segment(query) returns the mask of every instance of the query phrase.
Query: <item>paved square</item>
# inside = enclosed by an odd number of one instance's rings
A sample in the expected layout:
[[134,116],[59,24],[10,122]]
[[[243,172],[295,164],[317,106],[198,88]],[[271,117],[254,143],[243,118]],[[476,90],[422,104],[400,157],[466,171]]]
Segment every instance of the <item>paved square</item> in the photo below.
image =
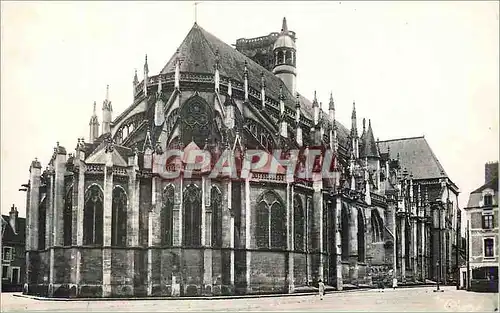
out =
[[124,301],[119,300],[87,301],[43,301],[15,296],[11,293],[2,293],[1,312],[24,311],[147,311],[153,312],[158,311],[303,311],[307,310],[318,311],[389,311],[393,312],[412,311],[454,312],[458,311],[465,312],[479,311],[484,312],[493,312],[498,306],[498,293],[478,293],[462,291],[458,291],[453,287],[445,287],[443,292],[438,293],[434,292],[432,287],[391,290],[387,288],[383,293],[376,290],[330,293],[325,296],[324,301],[313,295],[263,298],[254,298],[227,300],[146,300]]

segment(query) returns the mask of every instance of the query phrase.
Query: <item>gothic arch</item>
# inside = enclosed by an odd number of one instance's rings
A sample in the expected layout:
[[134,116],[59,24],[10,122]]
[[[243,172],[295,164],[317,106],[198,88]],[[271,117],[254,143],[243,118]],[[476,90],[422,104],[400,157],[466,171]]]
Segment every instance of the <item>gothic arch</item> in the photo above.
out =
[[162,196],[162,207],[160,215],[161,221],[161,230],[162,234],[161,238],[162,242],[162,245],[173,246],[173,215],[174,203],[175,189],[173,184],[169,184],[163,189]]
[[222,246],[223,235],[222,230],[222,194],[220,190],[217,186],[212,186],[211,190],[210,201],[210,205],[212,213],[212,246],[216,248],[221,248]]
[[194,184],[189,184],[185,189],[183,193],[183,245],[187,246],[196,247],[201,246],[201,197],[202,197],[200,188]]
[[72,224],[73,217],[72,213],[73,209],[73,186],[71,186],[66,193],[64,200],[63,221],[63,246],[72,246]]
[[294,249],[298,251],[304,251],[305,247],[305,217],[304,210],[300,196],[296,195],[294,197],[294,236],[295,234],[294,241]]
[[91,245],[102,245],[103,241],[103,195],[102,188],[96,184],[91,184],[87,189],[85,193],[84,216],[84,235],[83,233],[84,244]]

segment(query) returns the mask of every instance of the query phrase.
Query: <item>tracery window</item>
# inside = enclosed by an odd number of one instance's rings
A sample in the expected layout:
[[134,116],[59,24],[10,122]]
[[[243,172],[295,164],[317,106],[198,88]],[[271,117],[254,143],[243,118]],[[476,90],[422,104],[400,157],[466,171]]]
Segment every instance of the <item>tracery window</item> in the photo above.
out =
[[183,244],[186,246],[201,246],[201,193],[200,188],[193,184],[190,184],[185,190],[183,196]]
[[87,191],[85,195],[84,218],[84,235],[83,233],[84,244],[91,245],[102,245],[103,241],[103,195],[101,189],[96,185],[92,185]]
[[223,241],[222,232],[222,196],[220,191],[214,185],[211,190],[211,196],[210,200],[211,202],[210,204],[212,212],[212,246],[218,248],[222,247],[222,239]]
[[72,209],[73,189],[71,186],[67,192],[65,198],[64,210],[63,215],[63,242],[64,246],[71,246],[72,242]]
[[304,251],[305,245],[305,216],[303,208],[302,201],[300,197],[296,195],[294,198],[294,231],[295,235],[294,242],[294,249],[298,251]]
[[123,247],[126,245],[127,231],[127,196],[125,192],[122,188],[117,186],[113,189],[112,202],[112,237],[111,244],[114,246],[119,246]]
[[163,204],[161,212],[161,217],[162,245],[166,245],[169,246],[173,245],[173,219],[174,197],[174,185],[169,185],[163,190],[162,197],[162,202]]
[[205,139],[209,138],[212,134],[211,127],[213,121],[212,116],[213,115],[211,110],[203,98],[195,95],[184,104],[181,110],[182,132],[182,141],[186,147],[193,140],[199,147],[203,147],[205,143]]
[[286,216],[285,207],[280,197],[274,191],[269,191],[264,193],[257,205],[257,231],[257,246],[260,248],[265,248],[286,249]]

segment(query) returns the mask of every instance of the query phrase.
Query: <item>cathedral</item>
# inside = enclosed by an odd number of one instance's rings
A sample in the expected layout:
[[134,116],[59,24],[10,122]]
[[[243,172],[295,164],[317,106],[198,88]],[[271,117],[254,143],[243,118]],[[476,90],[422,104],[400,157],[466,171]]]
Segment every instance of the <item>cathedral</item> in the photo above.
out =
[[[172,57],[157,75],[150,74],[146,55],[142,82],[135,73],[132,83],[134,99],[128,108],[115,117],[108,91],[102,105],[102,115],[98,117],[95,101],[89,124],[89,139],[78,138],[74,151],[57,144],[45,169],[36,157],[31,163],[27,194],[26,279],[23,293],[48,297],[169,297],[283,293],[312,291],[321,279],[330,290],[370,287],[397,279],[399,284],[414,284],[438,281],[445,284],[456,280],[457,235],[460,231],[459,189],[449,178],[424,137],[376,141],[370,120],[359,123],[354,102],[349,129],[337,120],[332,95],[326,112],[314,93],[311,100],[296,90],[296,36],[283,18],[281,31],[255,38],[237,40],[235,47],[225,43],[195,23]],[[307,168],[310,164],[304,161],[310,151],[319,151],[319,159],[331,151],[333,175],[323,176],[321,170],[313,169],[311,176],[291,179],[280,170],[273,173],[265,169],[251,169],[246,178],[238,179],[222,175],[213,176],[203,169],[187,172],[181,167],[187,160],[174,164],[154,162],[172,150],[205,152],[214,157],[226,153],[241,161],[250,150],[261,150],[274,160],[278,149],[285,160],[292,151],[300,151],[296,167]],[[180,170],[178,177],[166,179],[165,172]]]

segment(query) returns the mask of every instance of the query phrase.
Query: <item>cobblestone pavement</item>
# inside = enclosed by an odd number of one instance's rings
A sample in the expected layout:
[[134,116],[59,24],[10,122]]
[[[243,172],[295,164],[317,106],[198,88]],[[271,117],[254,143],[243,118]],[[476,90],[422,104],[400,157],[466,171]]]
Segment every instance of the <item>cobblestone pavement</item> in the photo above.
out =
[[125,301],[119,300],[105,301],[43,301],[22,297],[17,297],[10,293],[1,293],[1,311],[109,311],[217,311],[302,311],[306,310],[321,311],[413,311],[454,312],[458,311],[469,312],[475,311],[492,312],[498,307],[498,293],[479,293],[463,291],[458,291],[453,287],[444,287],[444,292],[433,292],[434,288],[426,287],[427,288],[387,289],[383,292],[375,290],[328,293],[322,301],[316,296],[310,295],[262,298],[244,298],[227,300],[141,300]]

